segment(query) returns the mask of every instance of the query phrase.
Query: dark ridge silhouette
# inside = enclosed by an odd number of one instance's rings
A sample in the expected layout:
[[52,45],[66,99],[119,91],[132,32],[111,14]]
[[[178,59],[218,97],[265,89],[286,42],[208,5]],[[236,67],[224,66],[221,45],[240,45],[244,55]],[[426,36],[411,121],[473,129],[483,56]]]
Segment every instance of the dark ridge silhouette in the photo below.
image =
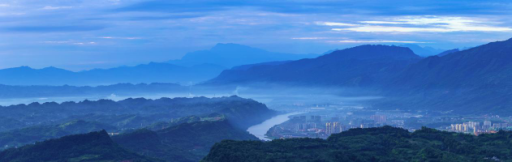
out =
[[112,141],[106,131],[101,131],[97,132],[93,132],[85,134],[74,135],[62,137],[63,138],[49,140],[31,145],[24,146],[19,148],[13,148],[0,152],[0,161],[40,162],[47,161],[137,161],[146,162],[161,161],[156,159],[144,157],[137,154],[126,151]]
[[476,161],[509,161],[512,157],[512,153],[508,150],[512,148],[509,138],[512,136],[512,132],[501,131],[495,134],[486,134],[477,136],[459,133],[438,131],[434,129],[424,128],[411,133],[404,129],[385,126],[379,128],[353,129],[337,134],[331,135],[327,140],[306,138],[294,139],[274,140],[269,142],[255,141],[237,141],[229,140],[223,141],[214,145],[210,152],[202,161],[207,162],[241,161],[248,162],[273,161],[330,161],[357,161],[364,162],[387,161],[449,161],[453,162]]
[[266,64],[256,65],[246,68],[234,68],[230,70],[223,71],[219,76],[205,83],[205,85],[246,84],[262,82],[278,83],[308,86],[330,86],[334,85],[339,86],[348,86],[365,87],[379,85],[383,80],[387,80],[412,63],[421,59],[408,48],[394,46],[374,45],[365,45],[343,50],[339,50],[313,59],[305,59],[277,64]]
[[121,83],[130,83],[134,84],[143,83],[153,83],[157,82],[162,83],[174,83],[189,84],[207,80],[219,74],[225,68],[221,66],[212,64],[202,64],[191,66],[180,66],[167,63],[151,63],[134,66],[128,66],[106,69],[97,69],[75,72],[65,70],[51,67],[40,69],[34,69],[26,66],[22,67],[5,69],[0,69],[0,84],[13,85],[50,85],[54,86],[63,85],[87,86],[106,85]]
[[154,131],[143,129],[130,133],[114,136],[113,139],[118,144],[127,149],[145,156],[152,157],[169,161],[184,162],[192,162],[201,160],[215,143],[228,139],[233,140],[259,140],[256,137],[243,130],[235,128],[227,120],[221,120],[217,121],[200,121],[188,123],[184,123],[164,129]]

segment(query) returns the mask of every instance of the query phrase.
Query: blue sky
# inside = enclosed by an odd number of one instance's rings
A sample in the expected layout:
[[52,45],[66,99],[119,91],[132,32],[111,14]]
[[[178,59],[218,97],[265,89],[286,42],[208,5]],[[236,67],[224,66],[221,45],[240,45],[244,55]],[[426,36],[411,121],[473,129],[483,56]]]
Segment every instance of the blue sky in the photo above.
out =
[[272,51],[301,54],[308,53],[317,53],[364,44],[405,44],[410,43],[444,49],[475,46],[488,42],[512,38],[512,0],[454,0],[450,1],[424,0],[344,0],[340,1],[328,0],[250,0],[246,1],[234,0],[223,1],[203,0],[155,0],[151,1],[139,0],[0,0],[0,68],[14,67],[25,65],[38,68],[49,66],[53,66],[74,70],[97,68],[105,68],[123,65],[133,65],[153,61],[158,62],[174,59],[178,59],[188,52],[210,48],[217,43],[238,43]]

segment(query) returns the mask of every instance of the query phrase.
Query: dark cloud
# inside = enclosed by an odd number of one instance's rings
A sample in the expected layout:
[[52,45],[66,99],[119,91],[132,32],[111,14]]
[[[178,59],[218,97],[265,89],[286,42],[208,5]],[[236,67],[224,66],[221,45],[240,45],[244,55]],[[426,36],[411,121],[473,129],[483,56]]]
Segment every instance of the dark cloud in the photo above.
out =
[[147,2],[137,3],[114,10],[117,11],[135,11],[158,12],[180,13],[183,12],[203,12],[224,10],[241,7],[249,7],[261,10],[284,13],[325,13],[348,14],[403,15],[446,14],[497,14],[512,13],[512,3],[501,0],[489,0],[485,1],[479,0],[453,0],[449,1],[427,0],[359,0],[329,1],[315,0],[307,1],[303,0],[299,1],[285,1],[253,0],[226,0],[222,1],[214,0],[200,0],[196,1],[174,0],[170,1],[166,0],[156,0]]

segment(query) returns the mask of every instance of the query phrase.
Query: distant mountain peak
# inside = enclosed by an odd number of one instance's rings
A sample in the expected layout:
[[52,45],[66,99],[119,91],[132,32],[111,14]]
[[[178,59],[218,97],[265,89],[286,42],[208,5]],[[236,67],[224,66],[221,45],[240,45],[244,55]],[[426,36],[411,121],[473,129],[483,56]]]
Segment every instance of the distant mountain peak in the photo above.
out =
[[59,69],[53,66],[49,66],[42,69]]
[[226,70],[217,77],[207,82],[206,84],[240,84],[263,83],[269,82],[278,83],[312,85],[334,85],[353,86],[376,85],[377,81],[389,78],[383,76],[393,75],[406,66],[421,59],[421,57],[416,55],[408,48],[395,46],[379,45],[364,45],[337,51],[312,59],[305,59],[274,64],[260,64],[249,66],[241,66],[230,70]]
[[188,53],[180,59],[174,60],[169,61],[169,63],[185,66],[191,66],[203,64],[207,63],[210,64],[215,64],[223,67],[230,68],[236,66],[244,65],[278,61],[297,60],[305,58],[310,58],[315,57],[318,55],[306,54],[289,54],[285,53],[271,52],[266,50],[238,44],[232,43],[218,43],[210,49],[206,50],[197,51]]
[[218,43],[213,47],[211,48],[217,48],[232,47],[241,47],[248,48],[252,48],[252,47],[245,45],[233,43]]
[[70,72],[70,71],[63,69],[52,66],[48,66],[50,67],[46,67],[39,70],[54,71],[69,72]]
[[439,49],[435,48],[426,46],[422,46],[415,44],[400,44],[396,46],[405,47],[406,47],[410,49],[416,54],[420,56],[425,57],[436,55],[447,50]]
[[210,49],[213,51],[241,51],[239,52],[246,51],[253,51],[262,52],[266,52],[265,50],[259,49],[244,45],[232,43],[219,43]]
[[357,59],[373,59],[384,58],[405,59],[416,59],[421,58],[410,49],[405,47],[394,46],[382,45],[362,45],[354,47],[335,51],[330,54],[323,56],[328,58],[333,57],[339,57]]

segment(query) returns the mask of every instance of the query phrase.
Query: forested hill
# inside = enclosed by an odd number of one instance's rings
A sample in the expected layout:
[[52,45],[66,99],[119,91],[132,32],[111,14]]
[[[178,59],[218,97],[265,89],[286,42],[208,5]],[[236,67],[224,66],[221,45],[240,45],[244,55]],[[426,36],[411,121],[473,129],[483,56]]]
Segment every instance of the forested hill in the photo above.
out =
[[154,131],[143,129],[130,133],[114,136],[113,139],[116,143],[129,150],[146,156],[176,162],[193,162],[198,161],[208,153],[211,147],[217,142],[228,139],[233,140],[259,140],[255,136],[251,135],[247,131],[233,127],[230,123],[225,120],[220,120],[216,121],[200,121],[188,123],[184,123],[174,126]]
[[44,86],[38,85],[26,86],[22,86],[4,85],[0,84],[0,98],[35,98],[64,97],[68,97],[77,96],[81,97],[88,96],[99,96],[103,97],[113,95],[125,96],[136,95],[142,95],[160,93],[184,93],[188,94],[189,90],[189,87],[171,83],[161,83],[139,84],[120,83],[116,84],[101,86],[71,86],[67,85],[57,86]]
[[89,133],[89,132],[105,130],[110,131],[114,131],[118,129],[113,126],[106,124],[101,123],[84,121],[80,120],[76,120],[57,125],[41,125],[28,127],[26,128],[13,130],[4,132],[0,132],[0,146],[0,150],[3,150],[5,148],[16,147],[20,147],[27,144],[31,144],[37,141],[43,141],[49,139],[57,138],[68,135],[76,134]]
[[273,116],[276,112],[267,108],[264,104],[250,99],[246,99],[235,96],[227,97],[208,98],[204,97],[186,98],[163,98],[154,100],[141,98],[134,98],[118,101],[106,100],[74,102],[54,103],[56,102],[24,104],[8,106],[0,106],[0,121],[6,121],[24,123],[53,123],[57,121],[80,120],[102,122],[126,128],[130,128],[144,126],[160,121],[169,121],[174,118],[178,118],[193,115],[209,115],[213,113],[225,114],[228,120],[238,127],[247,127],[251,125],[257,124]]
[[223,85],[230,84],[240,85],[254,83],[280,83],[284,85],[323,86],[356,87],[367,87],[375,85],[392,88],[401,87],[410,89],[421,88],[442,88],[446,89],[467,88],[478,88],[484,86],[512,86],[509,81],[512,77],[512,39],[504,41],[494,42],[461,51],[454,51],[442,57],[434,56],[423,59],[413,53],[410,49],[402,47],[379,45],[364,45],[337,51],[312,59],[305,59],[274,64],[258,64],[243,68],[234,68],[223,72],[217,77],[205,83],[213,85],[219,84]]
[[504,41],[494,42],[466,50],[451,53],[442,57],[434,56],[426,58],[408,67],[388,83],[384,86],[389,94],[397,97],[390,97],[375,106],[381,109],[392,108],[407,108],[421,110],[429,110],[451,112],[462,114],[491,114],[508,115],[512,114],[512,100],[509,100],[512,96],[512,59],[512,39]]
[[129,99],[118,101],[104,100],[92,101],[54,103],[35,103],[27,105],[23,104],[3,107],[0,107],[0,123],[5,123],[0,129],[0,142],[3,148],[7,148],[19,146],[36,142],[52,138],[58,138],[69,134],[84,133],[97,130],[106,129],[110,132],[118,133],[126,131],[148,127],[158,129],[177,125],[183,123],[187,123],[187,118],[193,118],[191,122],[203,120],[217,119],[219,116],[226,119],[232,126],[238,129],[245,130],[250,126],[260,123],[278,114],[278,112],[269,109],[263,104],[250,99],[246,99],[235,96],[230,97],[208,98],[204,97],[188,98],[164,98],[153,100],[141,98]]
[[443,56],[433,56],[422,59],[407,48],[393,46],[371,45],[365,45],[333,52],[314,59],[306,59],[278,64],[263,64],[251,66],[244,68],[234,68],[223,72],[217,77],[205,83],[207,85],[234,85],[238,86],[267,85],[275,85],[298,87],[323,87],[343,89],[352,89],[356,92],[370,92],[361,95],[373,95],[384,96],[382,100],[371,103],[372,107],[378,109],[425,110],[441,112],[452,112],[458,114],[488,114],[511,115],[512,96],[512,47],[512,39],[495,42],[460,51],[453,51]]
[[277,64],[265,64],[255,65],[248,68],[235,68],[223,71],[219,76],[205,83],[207,85],[221,85],[232,84],[237,85],[241,84],[262,83],[281,83],[285,85],[318,86],[350,86],[361,87],[374,86],[380,84],[385,80],[392,78],[396,74],[410,64],[420,60],[421,58],[413,53],[410,49],[402,47],[378,45],[366,45],[337,51],[312,59],[305,59]]
[[412,133],[408,132],[407,130],[387,126],[379,128],[353,129],[337,134],[331,135],[327,140],[306,138],[300,139],[296,139],[274,140],[270,142],[252,141],[234,141],[228,140],[214,145],[210,152],[203,160],[205,162],[214,162],[237,161],[252,162],[275,161],[292,161],[296,162],[317,161],[344,161],[379,162],[440,161],[460,162],[475,161],[507,161],[512,160],[512,143],[510,140],[512,137],[512,132],[501,131],[495,134],[485,134],[477,136],[465,134],[440,131],[428,128],[423,128]]
[[445,89],[466,88],[476,88],[488,85],[493,85],[511,87],[512,71],[512,39],[504,41],[490,43],[470,49],[452,53],[442,57],[436,56],[426,58],[414,64],[409,67],[395,79],[393,83],[402,87],[413,88],[441,88]]
[[13,148],[0,152],[0,161],[5,162],[46,162],[53,161],[57,162],[88,161],[109,161],[114,162],[123,161],[152,162],[161,161],[156,159],[144,157],[127,151],[123,149],[111,140],[106,131],[101,131],[99,132],[92,132],[87,134],[73,135],[37,143],[33,145],[29,145],[18,148]]

